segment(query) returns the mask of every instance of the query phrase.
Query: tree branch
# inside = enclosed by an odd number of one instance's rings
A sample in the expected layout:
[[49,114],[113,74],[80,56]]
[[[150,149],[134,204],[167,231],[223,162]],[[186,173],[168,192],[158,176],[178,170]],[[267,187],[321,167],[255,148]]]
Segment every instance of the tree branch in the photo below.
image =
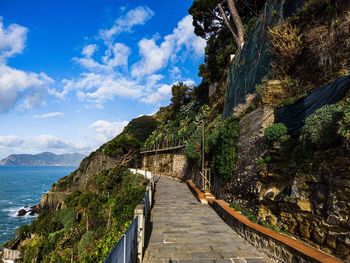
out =
[[232,18],[234,24],[236,28],[237,33],[240,43],[238,46],[239,50],[243,48],[242,47],[244,43],[244,27],[241,19],[236,8],[234,0],[227,0],[227,2]]
[[238,49],[240,50],[241,48],[242,42],[241,42],[239,37],[234,31],[227,17],[221,4],[220,2],[218,5],[220,13],[223,18],[226,25],[232,34],[235,41]]

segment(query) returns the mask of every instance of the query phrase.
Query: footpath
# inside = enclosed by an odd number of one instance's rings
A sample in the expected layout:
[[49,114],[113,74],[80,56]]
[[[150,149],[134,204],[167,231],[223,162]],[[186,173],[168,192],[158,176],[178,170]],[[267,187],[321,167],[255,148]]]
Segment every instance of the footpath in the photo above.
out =
[[199,203],[185,184],[173,179],[165,177],[160,177],[156,186],[155,201],[151,216],[151,234],[145,254],[143,262],[148,263],[202,262],[233,263],[252,263],[273,262],[248,243],[231,229],[217,214],[210,206]]

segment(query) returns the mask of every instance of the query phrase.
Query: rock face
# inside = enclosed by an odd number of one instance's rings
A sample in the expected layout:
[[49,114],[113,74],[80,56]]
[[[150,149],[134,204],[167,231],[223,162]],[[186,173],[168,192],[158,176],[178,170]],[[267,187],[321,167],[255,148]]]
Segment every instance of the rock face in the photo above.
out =
[[225,185],[221,194],[229,201],[234,201],[256,210],[258,209],[257,203],[252,202],[252,200],[258,200],[260,184],[259,184],[257,175],[258,173],[258,166],[257,161],[262,156],[265,151],[265,148],[263,138],[264,129],[274,121],[274,115],[272,109],[265,107],[261,107],[242,118],[239,124],[240,132],[237,148],[237,157],[236,172],[233,178],[229,183]]
[[[256,214],[258,219],[277,226],[281,229],[324,251],[350,261],[350,150],[340,147],[330,149],[324,152],[315,152],[312,158],[294,162],[285,156],[283,145],[279,142],[267,149],[263,141],[263,129],[274,121],[273,112],[267,108],[260,108],[240,119],[240,134],[237,152],[238,157],[235,175],[229,183],[222,184],[221,197],[230,202],[234,202]],[[269,156],[270,161],[261,161],[263,156]]]
[[39,205],[42,210],[48,210],[46,211],[56,210],[60,208],[64,202],[65,198],[71,193],[69,192],[48,192],[44,194],[43,194],[40,201]]
[[118,158],[110,157],[104,154],[102,150],[97,150],[99,151],[94,152],[84,159],[81,163],[78,169],[72,173],[68,176],[61,178],[58,182],[53,185],[51,190],[42,196],[39,205],[41,209],[48,210],[55,210],[61,208],[63,204],[65,199],[68,195],[74,191],[82,191],[87,190],[88,186],[88,182],[91,177],[96,174],[104,171],[114,167],[118,164]]
[[[277,143],[271,151],[272,155],[272,161],[263,166],[259,174],[259,181],[262,186],[260,191],[259,204],[260,208],[259,217],[263,219],[267,217],[275,217],[279,226],[294,235],[298,236],[302,239],[327,252],[332,253],[342,258],[350,260],[350,151],[343,148],[332,149],[322,153],[317,151],[311,160],[302,163],[297,165],[291,161],[277,161],[282,154]],[[267,192],[274,188],[280,188],[273,199],[269,198]]]
[[20,209],[17,214],[17,216],[22,217],[20,216],[25,216],[27,212],[28,211],[24,209]]

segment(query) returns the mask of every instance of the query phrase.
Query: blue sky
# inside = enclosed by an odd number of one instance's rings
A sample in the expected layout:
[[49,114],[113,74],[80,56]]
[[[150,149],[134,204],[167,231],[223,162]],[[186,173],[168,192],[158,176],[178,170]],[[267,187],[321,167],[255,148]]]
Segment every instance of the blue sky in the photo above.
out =
[[117,135],[131,119],[144,114],[153,114],[160,106],[169,104],[172,84],[181,81],[191,84],[198,83],[197,69],[203,58],[205,42],[193,34],[192,19],[187,12],[192,0],[150,1],[89,0],[79,1],[64,0],[58,1],[36,0],[1,0],[0,7],[0,159],[12,153],[36,153],[44,151],[50,151],[58,153],[73,152],[87,153]]

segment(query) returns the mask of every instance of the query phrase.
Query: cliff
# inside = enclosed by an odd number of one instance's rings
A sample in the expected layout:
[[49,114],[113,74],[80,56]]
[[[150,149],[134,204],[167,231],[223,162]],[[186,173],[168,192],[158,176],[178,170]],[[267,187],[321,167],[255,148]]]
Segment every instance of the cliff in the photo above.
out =
[[[145,140],[156,128],[157,122],[152,116],[143,116],[134,119],[125,127],[122,133],[112,140],[106,143],[81,161],[80,166],[73,172],[71,174],[60,179],[55,183],[53,185],[49,192],[43,195],[38,206],[45,210],[54,210],[61,207],[63,205],[65,197],[67,197],[70,193],[78,191],[82,192],[87,191],[95,191],[94,177],[107,171],[126,161],[125,165],[131,164],[133,167],[140,160],[139,151],[140,147]],[[128,155],[127,159],[124,158]]]

